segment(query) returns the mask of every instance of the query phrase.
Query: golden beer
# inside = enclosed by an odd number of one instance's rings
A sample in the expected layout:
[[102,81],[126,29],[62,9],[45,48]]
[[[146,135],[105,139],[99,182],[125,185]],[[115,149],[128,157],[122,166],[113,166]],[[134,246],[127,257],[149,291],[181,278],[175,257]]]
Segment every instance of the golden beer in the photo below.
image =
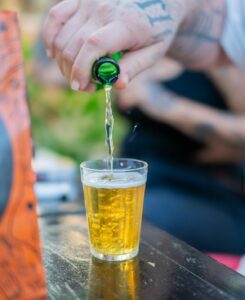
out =
[[122,255],[138,251],[139,239],[140,235],[145,185],[144,179],[137,175],[133,178],[131,174],[132,182],[126,182],[123,173],[112,175],[116,177],[111,180],[109,176],[102,176],[102,180],[98,179],[92,182],[89,182],[89,178],[84,184],[84,189],[85,201],[91,244],[92,248],[98,253],[106,255]]
[[81,164],[81,177],[83,185],[87,219],[89,228],[90,244],[91,253],[96,257],[103,260],[116,261],[121,261],[135,257],[138,253],[140,237],[142,218],[144,195],[147,176],[147,164],[141,161],[129,159],[113,159],[113,170],[108,165],[108,160],[89,161]]

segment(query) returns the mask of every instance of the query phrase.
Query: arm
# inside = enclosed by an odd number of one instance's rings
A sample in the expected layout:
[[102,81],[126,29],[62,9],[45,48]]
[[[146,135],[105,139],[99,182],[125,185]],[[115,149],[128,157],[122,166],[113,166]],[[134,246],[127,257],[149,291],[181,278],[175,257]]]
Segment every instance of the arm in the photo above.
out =
[[223,60],[224,55],[220,46],[220,40],[223,29],[225,14],[225,0],[119,0],[103,0],[65,0],[51,10],[44,29],[44,36],[48,55],[56,58],[61,70],[69,83],[77,90],[85,90],[89,87],[91,68],[94,61],[101,56],[120,51],[128,50],[120,62],[121,70],[121,76],[116,85],[117,88],[124,88],[130,80],[143,71],[151,66],[168,52],[172,57],[176,58],[186,65],[196,68],[205,68]]
[[223,32],[226,12],[224,0],[204,0],[206,1],[189,0],[188,6],[191,8],[180,26],[174,41],[169,51],[169,55],[173,57],[174,59],[179,61],[187,67],[197,69],[205,69],[209,68],[215,64],[223,64],[229,62],[221,46],[221,37]]
[[206,106],[178,96],[168,92],[162,92],[155,95],[152,98],[155,104],[150,104],[150,103],[143,108],[144,111],[149,113],[154,118],[167,123],[191,137],[205,144],[206,148],[202,152],[198,154],[197,160],[208,163],[227,162],[240,162],[245,160],[245,115],[239,115],[233,112],[225,113],[215,109],[210,108]]
[[[240,162],[245,160],[245,115],[232,112],[226,113],[201,104],[196,103],[188,99],[179,96],[168,91],[153,83],[149,83],[149,79],[142,83],[142,79],[131,83],[128,89],[119,93],[119,104],[122,108],[127,109],[133,106],[137,106],[148,115],[152,118],[170,125],[181,131],[185,134],[203,143],[207,146],[202,152],[198,154],[197,160],[208,163],[221,162]],[[245,91],[242,84],[236,83],[241,95],[243,95],[243,108],[245,108]],[[232,97],[229,101],[227,97],[227,102],[231,106],[237,105]],[[223,86],[229,86],[229,80],[223,82]],[[219,78],[220,82],[223,80]]]
[[230,109],[240,115],[245,113],[245,72],[233,67],[228,67],[224,68],[216,68],[215,70],[209,71],[209,76],[224,96],[227,104]]

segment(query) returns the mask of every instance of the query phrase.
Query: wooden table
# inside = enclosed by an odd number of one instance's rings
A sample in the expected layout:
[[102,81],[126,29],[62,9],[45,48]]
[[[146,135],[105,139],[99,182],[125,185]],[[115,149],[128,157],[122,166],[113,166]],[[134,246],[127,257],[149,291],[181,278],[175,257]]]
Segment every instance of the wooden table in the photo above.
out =
[[44,261],[47,277],[49,299],[70,299],[109,300],[114,299],[125,300],[129,299],[150,300],[173,300],[232,299],[245,300],[245,278],[220,264],[184,243],[176,239],[165,232],[147,223],[143,224],[141,244],[139,257],[130,261],[119,263],[107,263],[90,257],[89,249],[86,218],[80,211],[79,213],[41,217],[40,221],[44,251]]

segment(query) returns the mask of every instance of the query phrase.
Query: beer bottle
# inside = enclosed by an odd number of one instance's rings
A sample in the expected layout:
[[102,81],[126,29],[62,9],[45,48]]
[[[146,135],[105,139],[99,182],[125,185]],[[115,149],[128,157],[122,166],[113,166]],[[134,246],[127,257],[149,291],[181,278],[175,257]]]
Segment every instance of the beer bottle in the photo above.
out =
[[108,85],[112,86],[118,79],[120,74],[120,68],[118,62],[120,59],[122,55],[121,53],[117,53],[109,57],[102,57],[97,60],[94,64],[92,68],[92,77],[95,82],[100,86],[104,86]]

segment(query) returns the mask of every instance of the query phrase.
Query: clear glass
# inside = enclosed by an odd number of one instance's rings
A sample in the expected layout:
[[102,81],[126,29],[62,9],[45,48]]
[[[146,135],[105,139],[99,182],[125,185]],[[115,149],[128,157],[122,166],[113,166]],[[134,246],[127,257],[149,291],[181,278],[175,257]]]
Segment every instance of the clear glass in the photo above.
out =
[[130,159],[113,159],[113,173],[107,160],[88,161],[81,164],[81,173],[89,231],[91,253],[96,257],[103,260],[112,261],[120,261],[130,259],[138,255],[142,219],[143,205],[148,166],[146,162]]

